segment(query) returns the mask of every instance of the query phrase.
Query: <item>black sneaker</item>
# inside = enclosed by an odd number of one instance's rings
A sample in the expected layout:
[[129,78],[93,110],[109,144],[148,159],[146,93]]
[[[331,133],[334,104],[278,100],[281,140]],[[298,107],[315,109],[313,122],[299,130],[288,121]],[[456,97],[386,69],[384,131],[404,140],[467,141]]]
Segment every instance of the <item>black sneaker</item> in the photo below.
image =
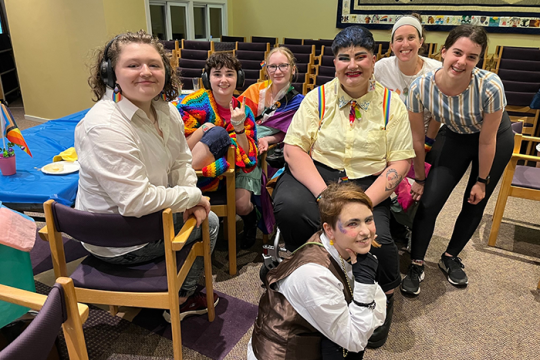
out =
[[418,295],[420,291],[420,282],[424,280],[424,265],[418,265],[413,263],[409,267],[407,274],[403,280],[400,287],[401,291],[405,293],[414,295]]
[[450,283],[457,286],[464,286],[468,284],[468,278],[466,274],[463,269],[464,267],[459,257],[450,257],[443,254],[439,263],[439,268],[447,274],[447,278]]

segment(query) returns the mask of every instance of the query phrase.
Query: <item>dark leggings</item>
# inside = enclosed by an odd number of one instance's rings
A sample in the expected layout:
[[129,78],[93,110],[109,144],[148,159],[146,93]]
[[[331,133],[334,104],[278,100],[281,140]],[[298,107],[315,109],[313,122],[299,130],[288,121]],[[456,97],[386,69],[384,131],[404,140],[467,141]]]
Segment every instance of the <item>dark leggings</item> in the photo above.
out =
[[[293,251],[306,242],[320,227],[320,216],[316,199],[313,195],[304,185],[297,181],[287,167],[277,182],[273,197],[274,201],[274,213],[277,225],[284,239],[287,250]],[[376,227],[377,241],[382,246],[378,248],[372,247],[371,252],[379,259],[379,266],[376,280],[385,292],[393,289],[399,285],[401,280],[399,272],[399,257],[397,248],[390,233],[390,200],[386,199],[374,208],[373,212]],[[345,172],[332,169],[322,164],[315,162],[317,170],[327,184],[338,181],[341,177],[345,176]],[[361,179],[351,180],[365,190],[376,180],[377,176],[369,176]]]
[[447,128],[443,146],[431,167],[413,224],[411,254],[411,259],[418,260],[423,260],[433,234],[437,217],[455,187],[460,181],[470,164],[472,164],[469,180],[463,198],[462,209],[455,223],[454,230],[446,251],[451,255],[456,256],[461,252],[476,230],[482,218],[485,207],[511,157],[514,143],[513,136],[508,115],[505,111],[497,134],[496,151],[490,173],[491,181],[486,187],[485,198],[476,205],[468,203],[470,192],[477,179],[479,168],[478,159],[479,133],[473,134],[458,134]]

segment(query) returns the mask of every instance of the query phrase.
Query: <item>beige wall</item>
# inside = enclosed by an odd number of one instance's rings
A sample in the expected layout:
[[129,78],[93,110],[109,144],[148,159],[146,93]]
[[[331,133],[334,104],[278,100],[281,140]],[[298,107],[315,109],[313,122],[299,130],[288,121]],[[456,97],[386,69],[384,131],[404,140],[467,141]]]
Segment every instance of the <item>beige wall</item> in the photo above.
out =
[[87,84],[87,79],[89,74],[87,65],[90,61],[92,50],[101,45],[114,35],[129,30],[146,29],[146,22],[144,0],[5,0],[6,9],[26,115],[47,119],[54,119],[92,106],[91,93]]
[[[319,39],[317,38],[331,39],[341,30],[336,28],[337,0],[274,0],[270,2],[261,0],[229,0],[229,35],[249,37],[253,35],[264,36],[277,36],[281,42],[284,37]],[[527,46],[537,46],[540,42],[540,36],[536,35],[508,34],[495,34],[489,33],[490,52],[494,51],[496,45]],[[447,36],[447,32],[428,32],[426,41],[442,44]],[[373,30],[375,41],[388,41],[390,37],[390,30]]]

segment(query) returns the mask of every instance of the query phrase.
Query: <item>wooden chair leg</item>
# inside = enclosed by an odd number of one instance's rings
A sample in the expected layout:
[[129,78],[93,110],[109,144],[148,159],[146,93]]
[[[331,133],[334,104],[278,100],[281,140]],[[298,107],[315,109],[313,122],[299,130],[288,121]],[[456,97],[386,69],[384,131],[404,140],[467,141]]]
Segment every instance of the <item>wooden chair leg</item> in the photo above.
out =
[[488,242],[488,246],[495,246],[499,231],[504,211],[511,188],[511,184],[514,172],[512,170],[512,166],[515,171],[515,163],[510,163],[507,167],[503,175],[503,181],[502,181],[494,212],[492,221],[492,225]]
[[215,318],[215,311],[213,293],[213,282],[212,273],[211,254],[210,247],[209,230],[209,226],[208,221],[204,221],[202,225],[203,241],[203,248],[204,256],[203,254],[205,279],[206,293],[207,298],[208,318],[209,322],[212,322]]
[[112,305],[109,306],[109,311],[112,316],[116,316],[118,312],[118,306]]
[[236,216],[227,216],[227,224],[228,240],[229,262],[229,273],[232,277],[237,274],[237,270],[236,247]]
[[537,286],[538,289],[540,289],[540,280]]

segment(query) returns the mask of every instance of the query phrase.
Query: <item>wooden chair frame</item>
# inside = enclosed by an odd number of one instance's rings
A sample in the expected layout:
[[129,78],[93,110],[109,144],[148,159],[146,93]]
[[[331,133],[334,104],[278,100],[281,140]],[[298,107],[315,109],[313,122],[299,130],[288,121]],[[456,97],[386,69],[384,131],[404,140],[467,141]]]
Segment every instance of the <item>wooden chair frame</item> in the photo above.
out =
[[[511,185],[513,180],[518,160],[540,161],[540,157],[520,154],[521,145],[523,140],[536,143],[540,143],[540,138],[536,137],[523,136],[522,134],[515,134],[514,147],[512,157],[506,168],[502,178],[502,181],[494,212],[490,234],[488,242],[488,246],[495,246],[499,232],[501,223],[508,197],[510,196],[520,198],[540,201],[540,190],[530,189]],[[540,281],[537,286],[540,290]]]
[[[197,224],[194,217],[190,217],[175,237],[173,219],[171,209],[167,209],[162,212],[166,267],[168,288],[168,292],[131,292],[109,291],[81,288],[75,287],[76,297],[80,302],[110,305],[115,311],[120,306],[165,309],[170,309],[174,358],[176,360],[182,360],[182,348],[179,306],[179,291],[194,262],[198,256],[203,256],[208,309],[208,318],[211,323],[215,317],[213,293],[211,256],[208,217],[202,224],[202,242],[196,242],[189,253],[181,269],[177,272],[176,252],[180,251],[184,246],[189,236]],[[54,272],[56,277],[68,277],[63,243],[61,233],[56,230],[52,209],[53,200],[48,200],[44,205],[46,226],[39,231],[39,235],[43,240],[48,241],[50,245]]]
[[[89,313],[89,308],[86,304],[77,303],[77,299],[72,279],[64,277],[60,277],[55,281],[60,284],[64,291],[65,303],[67,314],[67,319],[62,325],[65,340],[70,360],[89,360],[82,325],[88,319]],[[0,300],[30,308],[37,311],[41,310],[48,296],[4,285],[0,285]]]
[[[225,217],[227,221],[224,221],[224,235],[228,241],[229,261],[229,274],[232,276],[236,275],[237,271],[236,244],[236,218],[235,175],[235,158],[236,156],[234,147],[231,146],[228,150],[227,155],[227,161],[230,165],[229,169],[222,175],[225,179],[226,193],[226,204],[220,205],[211,205],[211,210],[219,217]],[[203,177],[202,171],[196,171],[197,177]]]

